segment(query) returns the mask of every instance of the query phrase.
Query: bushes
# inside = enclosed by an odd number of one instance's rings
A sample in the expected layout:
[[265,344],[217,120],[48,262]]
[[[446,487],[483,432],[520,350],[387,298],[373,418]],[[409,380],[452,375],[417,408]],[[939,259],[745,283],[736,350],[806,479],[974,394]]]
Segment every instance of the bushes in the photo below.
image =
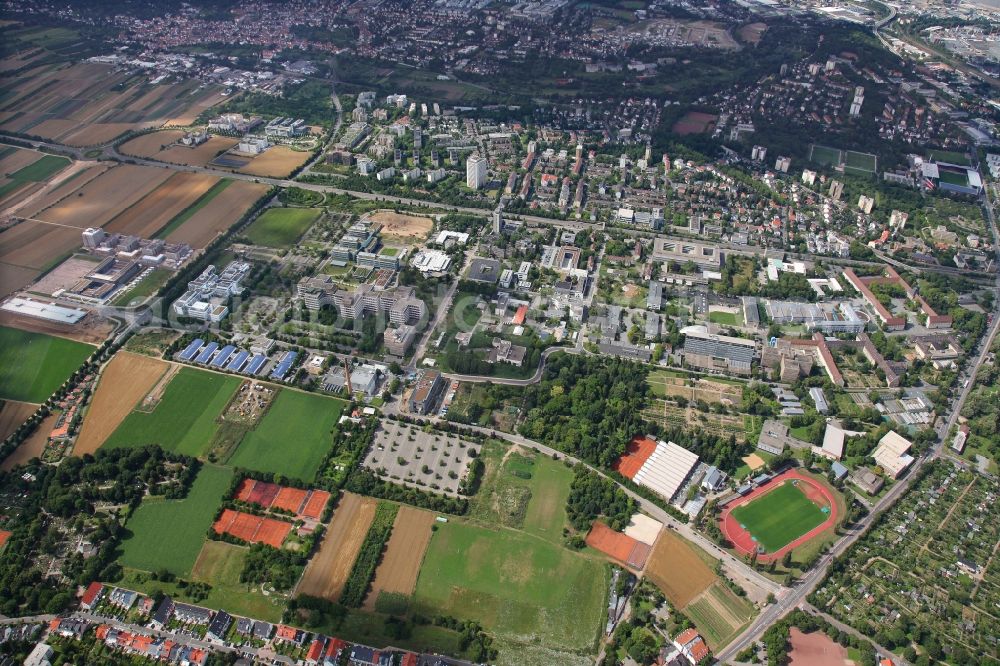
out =
[[391,534],[392,528],[398,509],[399,505],[383,502],[378,505],[375,516],[355,561],[354,565],[346,582],[339,602],[346,607],[359,607],[364,600],[388,539]]
[[594,519],[600,516],[605,516],[610,527],[619,531],[625,528],[638,508],[637,503],[612,482],[600,476],[582,465],[577,465],[567,504],[567,515],[573,527],[580,531],[588,530]]
[[379,479],[371,470],[360,467],[351,473],[344,488],[355,493],[408,504],[441,513],[447,513],[455,515],[464,515],[468,509],[468,501],[463,498],[454,498],[414,488],[398,485]]

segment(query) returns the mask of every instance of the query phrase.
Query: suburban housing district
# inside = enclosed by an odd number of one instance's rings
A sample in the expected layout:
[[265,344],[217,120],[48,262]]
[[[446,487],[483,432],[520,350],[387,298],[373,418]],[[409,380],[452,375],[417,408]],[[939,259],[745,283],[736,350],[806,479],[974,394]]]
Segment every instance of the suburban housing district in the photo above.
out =
[[668,3],[627,0],[370,0],[117,3],[59,0],[4,3],[0,38],[0,664],[293,664],[353,666],[802,664],[832,666],[1000,664],[999,300],[1000,248],[993,204],[1000,175],[998,10],[971,2],[871,3],[770,0]]

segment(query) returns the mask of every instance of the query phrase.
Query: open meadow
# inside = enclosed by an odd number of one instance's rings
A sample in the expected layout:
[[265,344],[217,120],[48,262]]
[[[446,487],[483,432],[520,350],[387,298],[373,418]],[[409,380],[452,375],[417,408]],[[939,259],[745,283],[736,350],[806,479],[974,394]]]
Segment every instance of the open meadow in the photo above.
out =
[[279,474],[307,481],[312,480],[315,476],[320,464],[332,445],[332,432],[346,403],[339,399],[285,389],[279,392],[264,417],[252,431],[248,432],[228,462],[231,466]]
[[160,497],[147,497],[132,514],[125,526],[128,534],[123,541],[120,561],[123,566],[150,571],[165,569],[179,576],[187,576],[196,562],[213,518],[231,482],[233,472],[226,468],[203,464],[186,498],[178,500],[167,500]]
[[0,326],[0,399],[39,403],[45,401],[90,355],[94,350],[93,346],[71,340]]
[[242,380],[236,377],[206,372],[190,368],[183,368],[172,379],[156,404],[151,407],[144,403],[130,413],[103,445],[112,448],[129,447],[157,444],[166,450],[193,456],[204,455],[219,425],[217,418]]
[[255,220],[246,230],[244,234],[253,244],[282,249],[294,246],[307,229],[316,221],[322,211],[314,208],[269,208]]

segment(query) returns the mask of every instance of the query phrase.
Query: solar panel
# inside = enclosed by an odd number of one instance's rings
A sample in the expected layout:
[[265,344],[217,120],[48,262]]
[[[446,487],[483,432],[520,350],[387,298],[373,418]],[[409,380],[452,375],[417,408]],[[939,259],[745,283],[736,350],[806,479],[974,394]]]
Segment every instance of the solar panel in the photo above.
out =
[[179,356],[181,360],[187,361],[192,360],[204,343],[202,339],[198,338],[191,342]]
[[225,369],[232,371],[239,371],[250,356],[250,352],[241,349],[229,362]]
[[244,371],[245,374],[252,375],[256,375],[263,367],[266,364],[267,358],[264,354],[257,354],[248,364]]
[[217,342],[212,342],[206,345],[196,359],[196,363],[202,364],[207,363],[213,354],[219,346]]
[[221,368],[226,362],[235,350],[235,346],[231,345],[226,345],[217,355],[210,365]]

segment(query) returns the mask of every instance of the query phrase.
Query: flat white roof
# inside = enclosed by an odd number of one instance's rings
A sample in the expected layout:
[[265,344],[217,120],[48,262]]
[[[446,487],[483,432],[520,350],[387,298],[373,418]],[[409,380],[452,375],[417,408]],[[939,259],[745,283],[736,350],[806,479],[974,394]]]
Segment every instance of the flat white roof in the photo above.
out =
[[68,308],[53,303],[20,297],[14,297],[2,305],[0,309],[14,313],[25,315],[65,324],[75,324],[87,315],[87,311],[80,308]]
[[678,491],[698,461],[698,455],[672,442],[659,441],[656,448],[634,477],[634,481],[658,493],[669,501]]

